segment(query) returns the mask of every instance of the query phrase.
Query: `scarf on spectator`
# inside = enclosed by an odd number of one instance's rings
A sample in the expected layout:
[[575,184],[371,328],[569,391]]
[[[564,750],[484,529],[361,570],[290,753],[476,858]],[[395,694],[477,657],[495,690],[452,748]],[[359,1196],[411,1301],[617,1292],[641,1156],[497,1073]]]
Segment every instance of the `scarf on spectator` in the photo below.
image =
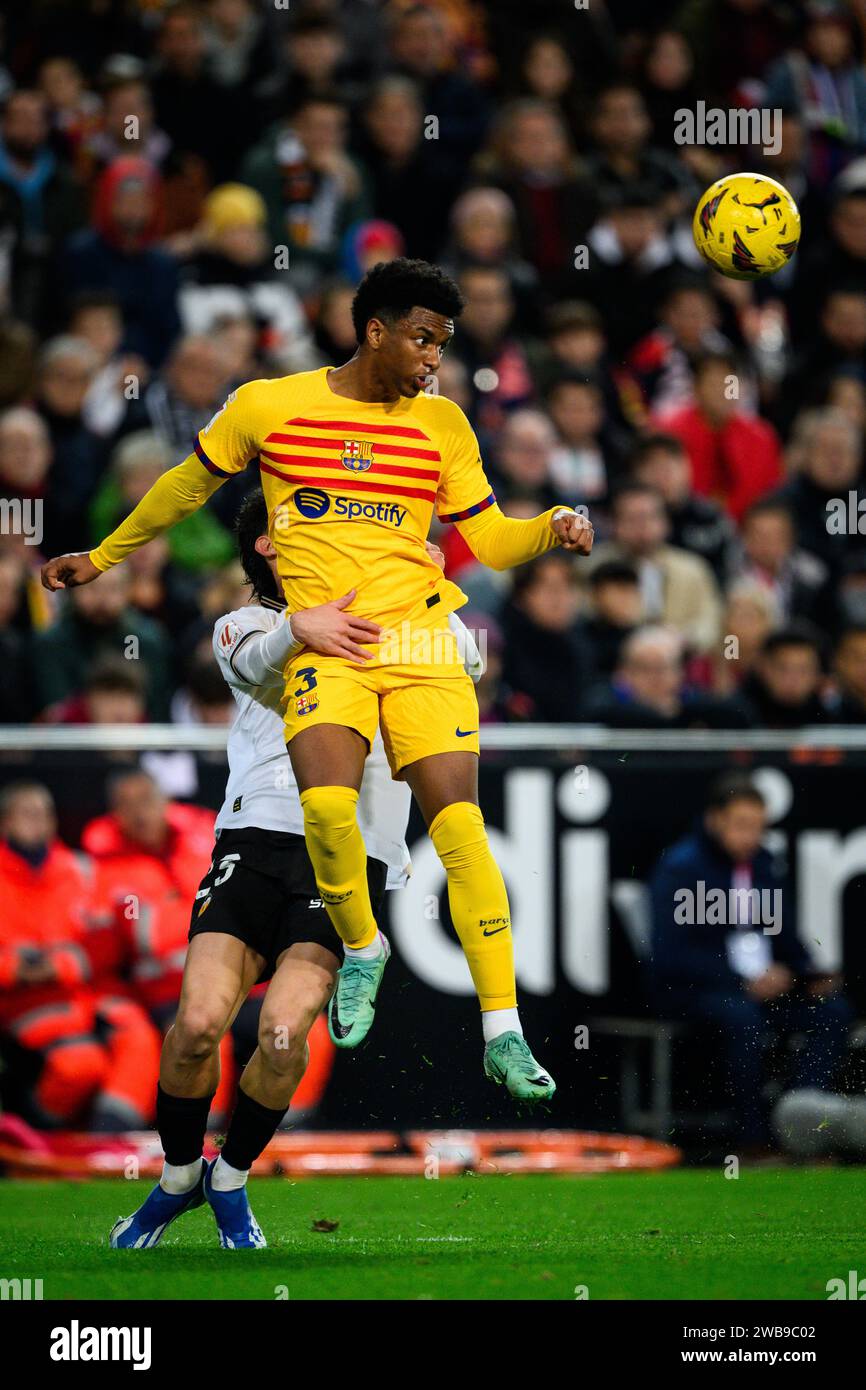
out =
[[44,231],[44,220],[42,202],[42,193],[56,171],[56,161],[54,155],[48,150],[41,151],[28,171],[24,173],[13,163],[6,148],[0,143],[0,181],[14,188],[22,202],[24,227],[28,235],[38,235]]

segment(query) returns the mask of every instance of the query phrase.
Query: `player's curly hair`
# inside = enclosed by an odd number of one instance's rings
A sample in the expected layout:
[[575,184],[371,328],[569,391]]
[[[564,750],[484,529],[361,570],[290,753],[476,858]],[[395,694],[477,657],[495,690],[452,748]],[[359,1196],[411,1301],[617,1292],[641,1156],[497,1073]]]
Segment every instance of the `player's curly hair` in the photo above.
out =
[[414,307],[421,307],[450,318],[457,318],[464,308],[464,298],[456,282],[440,268],[424,260],[400,257],[390,261],[378,263],[369,270],[361,282],[352,303],[352,316],[357,342],[361,345],[365,340],[367,323],[375,317],[390,325],[397,322]]
[[246,495],[238,510],[234,525],[239,556],[244,572],[256,598],[277,600],[279,596],[277,585],[267,561],[255,549],[255,543],[258,537],[268,532],[268,511],[262,488],[255,488]]

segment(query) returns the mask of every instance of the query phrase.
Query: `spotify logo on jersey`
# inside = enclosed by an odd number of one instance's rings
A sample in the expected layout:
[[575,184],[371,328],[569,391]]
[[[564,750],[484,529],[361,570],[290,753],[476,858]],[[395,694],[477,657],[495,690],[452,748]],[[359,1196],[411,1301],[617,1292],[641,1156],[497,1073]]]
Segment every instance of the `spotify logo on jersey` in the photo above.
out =
[[299,488],[293,495],[293,499],[298,510],[302,516],[312,519],[320,518],[329,510],[330,500],[326,493],[320,490],[312,488]]

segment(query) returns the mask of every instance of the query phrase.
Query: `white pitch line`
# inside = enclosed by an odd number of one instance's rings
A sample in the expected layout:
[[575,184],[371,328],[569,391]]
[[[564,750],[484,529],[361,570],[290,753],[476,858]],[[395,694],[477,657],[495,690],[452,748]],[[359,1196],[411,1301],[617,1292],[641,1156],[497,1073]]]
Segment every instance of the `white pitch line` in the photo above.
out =
[[[411,1238],[416,1242],[472,1243],[475,1238],[467,1236],[446,1235],[425,1237],[419,1236]],[[371,1238],[346,1236],[342,1236],[338,1238],[338,1244],[353,1243],[369,1244]],[[398,1241],[404,1238],[398,1235]]]

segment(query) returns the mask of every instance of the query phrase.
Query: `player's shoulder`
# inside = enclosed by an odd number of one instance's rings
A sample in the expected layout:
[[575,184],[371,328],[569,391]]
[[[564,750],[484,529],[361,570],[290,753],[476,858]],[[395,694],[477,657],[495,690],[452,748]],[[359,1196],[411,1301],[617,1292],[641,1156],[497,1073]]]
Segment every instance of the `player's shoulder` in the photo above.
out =
[[469,421],[461,407],[451,399],[440,394],[422,392],[416,399],[417,404],[431,424],[440,429],[461,433],[471,429]]
[[322,369],[319,368],[272,378],[259,378],[248,381],[234,390],[228,398],[226,404],[234,404],[246,408],[254,408],[260,405],[267,407],[295,396],[303,397],[308,394],[321,375]]
[[448,471],[456,464],[463,465],[468,461],[481,463],[477,440],[471,425],[463,410],[456,402],[442,395],[422,393],[416,400],[418,410],[415,417],[440,453],[444,468]]
[[218,660],[229,662],[233,654],[242,640],[255,631],[266,632],[272,630],[281,619],[280,612],[256,604],[242,607],[224,614],[215,621],[213,632],[213,649]]

